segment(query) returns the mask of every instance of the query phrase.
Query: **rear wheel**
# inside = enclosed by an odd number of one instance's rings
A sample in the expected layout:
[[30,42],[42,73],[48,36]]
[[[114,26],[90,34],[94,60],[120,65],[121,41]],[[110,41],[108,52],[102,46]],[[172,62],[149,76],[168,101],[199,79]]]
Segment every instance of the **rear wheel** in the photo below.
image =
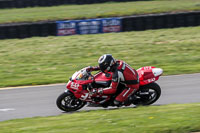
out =
[[69,92],[65,92],[60,95],[57,99],[56,103],[58,108],[66,112],[75,111],[80,109],[87,103],[83,101],[80,101],[82,100],[76,98],[73,93],[72,93],[68,91]]
[[138,105],[148,105],[152,104],[158,100],[161,94],[161,89],[160,87],[157,83],[153,82],[155,83],[151,83],[147,85],[141,87],[137,93],[135,95],[136,99],[133,103],[133,104]]

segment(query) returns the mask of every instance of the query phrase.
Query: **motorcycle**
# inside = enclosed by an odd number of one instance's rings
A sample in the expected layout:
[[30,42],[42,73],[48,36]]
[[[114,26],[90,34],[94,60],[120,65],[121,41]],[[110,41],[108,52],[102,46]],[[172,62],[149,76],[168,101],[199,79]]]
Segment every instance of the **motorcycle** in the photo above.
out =
[[[84,68],[74,73],[68,82],[66,86],[66,90],[58,97],[56,103],[58,108],[63,111],[67,112],[74,111],[78,110],[85,106],[88,102],[92,105],[97,105],[105,108],[111,106],[117,106],[114,104],[114,100],[117,96],[117,95],[121,93],[125,87],[123,83],[119,83],[116,94],[110,95],[98,95],[94,97],[90,97],[91,90],[94,88],[105,88],[110,86],[112,78],[112,74],[111,72],[107,73],[99,72],[94,75],[93,75]],[[158,100],[161,94],[161,90],[160,86],[154,81],[157,81],[164,71],[160,68],[158,68],[150,66],[140,68],[137,70],[138,74],[139,84],[140,86],[138,90],[130,96],[129,97],[123,104],[125,106],[136,105],[148,105],[152,104]]]

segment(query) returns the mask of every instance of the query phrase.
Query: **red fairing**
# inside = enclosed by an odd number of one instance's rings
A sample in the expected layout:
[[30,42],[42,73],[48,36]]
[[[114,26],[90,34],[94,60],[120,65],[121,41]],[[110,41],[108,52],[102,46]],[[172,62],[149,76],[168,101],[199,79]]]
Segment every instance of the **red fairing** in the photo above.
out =
[[96,82],[101,81],[111,81],[112,79],[112,74],[113,73],[109,72],[110,75],[107,77],[105,74],[105,73],[100,72],[95,75],[95,80]]
[[83,88],[82,85],[79,84],[71,81],[69,81],[66,86],[67,89],[74,93],[75,97],[80,98],[81,98],[82,93],[83,94],[82,90],[83,92]]
[[75,80],[74,82],[78,84],[83,85],[88,84],[93,82],[93,80]]
[[158,80],[161,75],[162,75],[163,71],[162,69],[151,66],[145,66],[147,67],[143,67],[137,70],[139,77],[140,82],[140,86],[148,84]]

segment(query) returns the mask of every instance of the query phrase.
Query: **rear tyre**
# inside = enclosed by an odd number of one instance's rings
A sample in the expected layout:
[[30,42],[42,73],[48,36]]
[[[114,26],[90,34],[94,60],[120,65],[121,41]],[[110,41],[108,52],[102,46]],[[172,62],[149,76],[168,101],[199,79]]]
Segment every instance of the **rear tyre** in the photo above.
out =
[[133,103],[135,105],[148,105],[152,104],[158,100],[161,94],[161,89],[159,85],[157,83],[153,82],[154,83],[151,83],[141,87],[139,90],[135,95],[136,99],[137,98]]
[[82,100],[76,98],[73,93],[72,93],[68,91],[69,92],[65,92],[60,95],[57,99],[56,103],[58,108],[63,111],[68,112],[75,111],[81,109],[86,103],[87,102],[81,101]]

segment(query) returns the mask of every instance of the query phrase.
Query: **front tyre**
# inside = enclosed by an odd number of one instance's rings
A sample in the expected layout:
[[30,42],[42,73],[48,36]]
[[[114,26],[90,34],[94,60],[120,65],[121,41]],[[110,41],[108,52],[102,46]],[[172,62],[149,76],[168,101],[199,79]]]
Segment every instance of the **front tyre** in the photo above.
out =
[[57,99],[56,103],[58,108],[66,112],[69,112],[78,110],[82,108],[86,103],[87,102],[81,101],[82,100],[76,98],[73,93],[72,93],[68,91],[69,92],[65,92],[60,95]]
[[159,85],[157,83],[153,82],[154,83],[151,83],[141,87],[137,93],[135,95],[137,98],[137,100],[133,102],[133,104],[138,105],[148,105],[152,104],[158,100],[161,94],[161,89]]

